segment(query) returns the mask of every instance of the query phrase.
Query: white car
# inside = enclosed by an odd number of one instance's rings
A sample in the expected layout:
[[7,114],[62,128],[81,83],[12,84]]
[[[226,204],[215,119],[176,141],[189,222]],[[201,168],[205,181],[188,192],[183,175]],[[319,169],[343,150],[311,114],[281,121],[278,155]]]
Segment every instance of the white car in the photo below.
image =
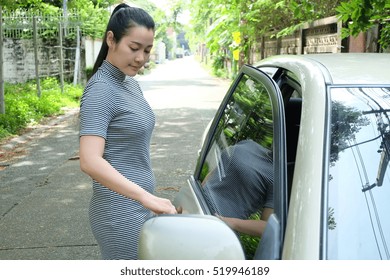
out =
[[[344,53],[334,54],[274,56],[263,60],[253,66],[244,66],[231,86],[213,120],[206,135],[193,176],[188,181],[188,186],[183,186],[175,200],[175,204],[183,209],[183,214],[155,216],[146,222],[141,233],[140,246],[140,259],[242,259],[249,258],[241,238],[214,214],[239,216],[248,209],[253,210],[252,201],[258,191],[243,187],[252,176],[245,174],[234,187],[227,187],[221,192],[211,191],[207,181],[211,173],[221,180],[229,175],[233,154],[229,149],[242,141],[254,142],[267,150],[271,158],[274,213],[269,217],[267,225],[254,253],[250,258],[274,260],[281,259],[365,259],[390,259],[390,217],[390,174],[388,170],[390,143],[390,54]],[[247,169],[256,164],[242,154]]]

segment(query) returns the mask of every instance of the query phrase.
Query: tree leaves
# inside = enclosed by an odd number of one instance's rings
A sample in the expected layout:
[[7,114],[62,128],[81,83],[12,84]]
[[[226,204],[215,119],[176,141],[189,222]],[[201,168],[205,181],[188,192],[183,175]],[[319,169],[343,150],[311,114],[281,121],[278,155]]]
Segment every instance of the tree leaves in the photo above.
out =
[[336,9],[337,15],[346,25],[342,32],[343,39],[349,36],[357,36],[360,32],[364,32],[366,31],[375,25],[380,24],[381,26],[381,34],[379,40],[378,40],[381,45],[382,49],[386,49],[390,44],[390,4],[390,0],[353,0],[342,2]]

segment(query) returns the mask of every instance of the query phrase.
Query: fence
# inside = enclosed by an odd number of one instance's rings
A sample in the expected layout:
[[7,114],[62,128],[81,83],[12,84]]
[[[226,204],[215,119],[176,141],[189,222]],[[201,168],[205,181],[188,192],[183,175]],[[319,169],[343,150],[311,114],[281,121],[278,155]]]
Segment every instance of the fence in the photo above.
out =
[[61,83],[61,89],[63,89],[64,80],[72,80],[75,85],[80,79],[81,72],[80,69],[81,60],[80,49],[81,48],[80,21],[77,13],[71,12],[65,15],[61,12],[49,15],[25,10],[19,10],[10,12],[1,11],[0,15],[1,29],[0,36],[0,52],[3,56],[0,62],[0,69],[2,77],[2,81],[13,83],[24,82],[35,79],[37,83],[37,92],[40,96],[40,78],[54,76],[58,77]]
[[329,17],[305,24],[298,30],[293,35],[277,38],[270,36],[262,36],[259,41],[251,50],[250,62],[252,63],[269,56],[281,54],[299,54],[322,53],[357,52],[379,52],[379,46],[377,42],[378,38],[378,33],[380,26],[376,26],[365,33],[361,33],[357,38],[351,37],[344,39],[341,38],[342,23],[335,17]]
[[[291,35],[278,38],[272,34],[259,36],[255,44],[250,47],[248,58],[242,52],[238,62],[232,60],[232,56],[229,50],[225,50],[224,66],[230,76],[237,71],[237,65],[240,66],[245,63],[252,64],[265,58],[270,56],[284,54],[295,55],[299,54],[322,53],[357,52],[379,52],[380,48],[378,42],[380,25],[376,26],[356,37],[349,37],[343,40],[341,34],[342,27],[342,22],[335,17],[329,17],[302,25],[301,28]],[[210,58],[207,48],[204,44],[199,46],[198,53],[203,61],[207,62]],[[386,52],[390,52],[390,50],[385,50]]]

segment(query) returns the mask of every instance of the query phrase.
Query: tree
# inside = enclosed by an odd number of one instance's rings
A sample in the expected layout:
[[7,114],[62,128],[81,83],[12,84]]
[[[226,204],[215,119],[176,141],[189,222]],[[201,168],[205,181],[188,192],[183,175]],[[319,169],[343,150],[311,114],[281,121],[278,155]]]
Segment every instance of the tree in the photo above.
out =
[[1,6],[5,9],[13,9],[21,7],[24,7],[30,4],[40,3],[42,1],[40,0],[0,0],[0,6]]
[[190,10],[192,17],[191,21],[192,29],[188,33],[193,45],[197,44],[201,53],[203,59],[208,57],[204,51],[206,45],[213,61],[213,66],[214,70],[223,67],[225,60],[231,60],[233,50],[240,48],[240,44],[233,42],[233,33],[239,34],[240,30],[240,17],[239,2],[241,1],[235,0],[226,1],[220,0],[194,0],[191,1]]
[[292,33],[306,23],[323,18],[334,16],[336,13],[336,8],[340,4],[341,0],[329,0],[325,1],[321,0],[292,0],[288,1],[284,1],[287,11],[287,21],[284,21],[282,28],[278,32],[276,36],[281,37]]
[[3,5],[6,9],[10,9],[10,10],[14,9],[19,8],[29,9],[39,7],[42,3],[57,7],[62,7],[63,2],[62,1],[64,0],[0,0],[0,5]]
[[[155,7],[151,12],[151,14],[154,19],[156,23],[155,39],[164,43],[165,44],[167,53],[171,53],[178,45],[177,44],[181,41],[174,38],[173,34],[184,34],[185,32],[183,24],[180,22],[180,18],[184,12],[187,8],[189,0],[174,0],[167,2],[167,9],[162,10],[162,9]],[[170,34],[170,31],[174,31],[175,33]]]
[[350,36],[357,36],[361,32],[365,32],[376,24],[381,26],[379,42],[383,50],[390,46],[390,0],[352,0],[350,1],[344,1],[338,6],[336,10],[340,19],[347,25],[343,30],[342,35],[344,38]]
[[77,13],[80,18],[81,26],[81,30],[84,36],[88,36],[92,38],[103,38],[108,20],[110,15],[108,10],[106,8],[114,2],[114,0],[103,0],[99,1],[83,0],[74,0],[68,2],[68,11],[72,11],[75,13]]
[[[227,1],[223,0],[193,0],[190,7],[192,18],[193,32],[191,38],[207,45],[211,55],[216,61],[223,61],[223,56],[227,59],[234,58],[233,62],[237,57],[232,56],[232,52],[240,51],[241,55],[240,60],[240,65],[249,61],[249,51],[254,44],[257,43],[260,37],[285,27],[291,25],[293,19],[286,1],[274,0],[231,0]],[[233,38],[233,34],[240,39],[237,40]],[[222,63],[216,63],[217,66]]]

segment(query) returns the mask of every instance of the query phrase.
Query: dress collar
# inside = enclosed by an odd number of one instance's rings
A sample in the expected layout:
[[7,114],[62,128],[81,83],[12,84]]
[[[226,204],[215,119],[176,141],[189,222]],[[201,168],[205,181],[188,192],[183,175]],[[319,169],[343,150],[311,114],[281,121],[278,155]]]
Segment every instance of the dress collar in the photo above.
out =
[[106,60],[104,60],[101,66],[101,68],[104,72],[108,72],[110,74],[116,79],[120,81],[124,81],[126,77],[126,74],[125,74],[115,66],[111,64],[111,63]]

